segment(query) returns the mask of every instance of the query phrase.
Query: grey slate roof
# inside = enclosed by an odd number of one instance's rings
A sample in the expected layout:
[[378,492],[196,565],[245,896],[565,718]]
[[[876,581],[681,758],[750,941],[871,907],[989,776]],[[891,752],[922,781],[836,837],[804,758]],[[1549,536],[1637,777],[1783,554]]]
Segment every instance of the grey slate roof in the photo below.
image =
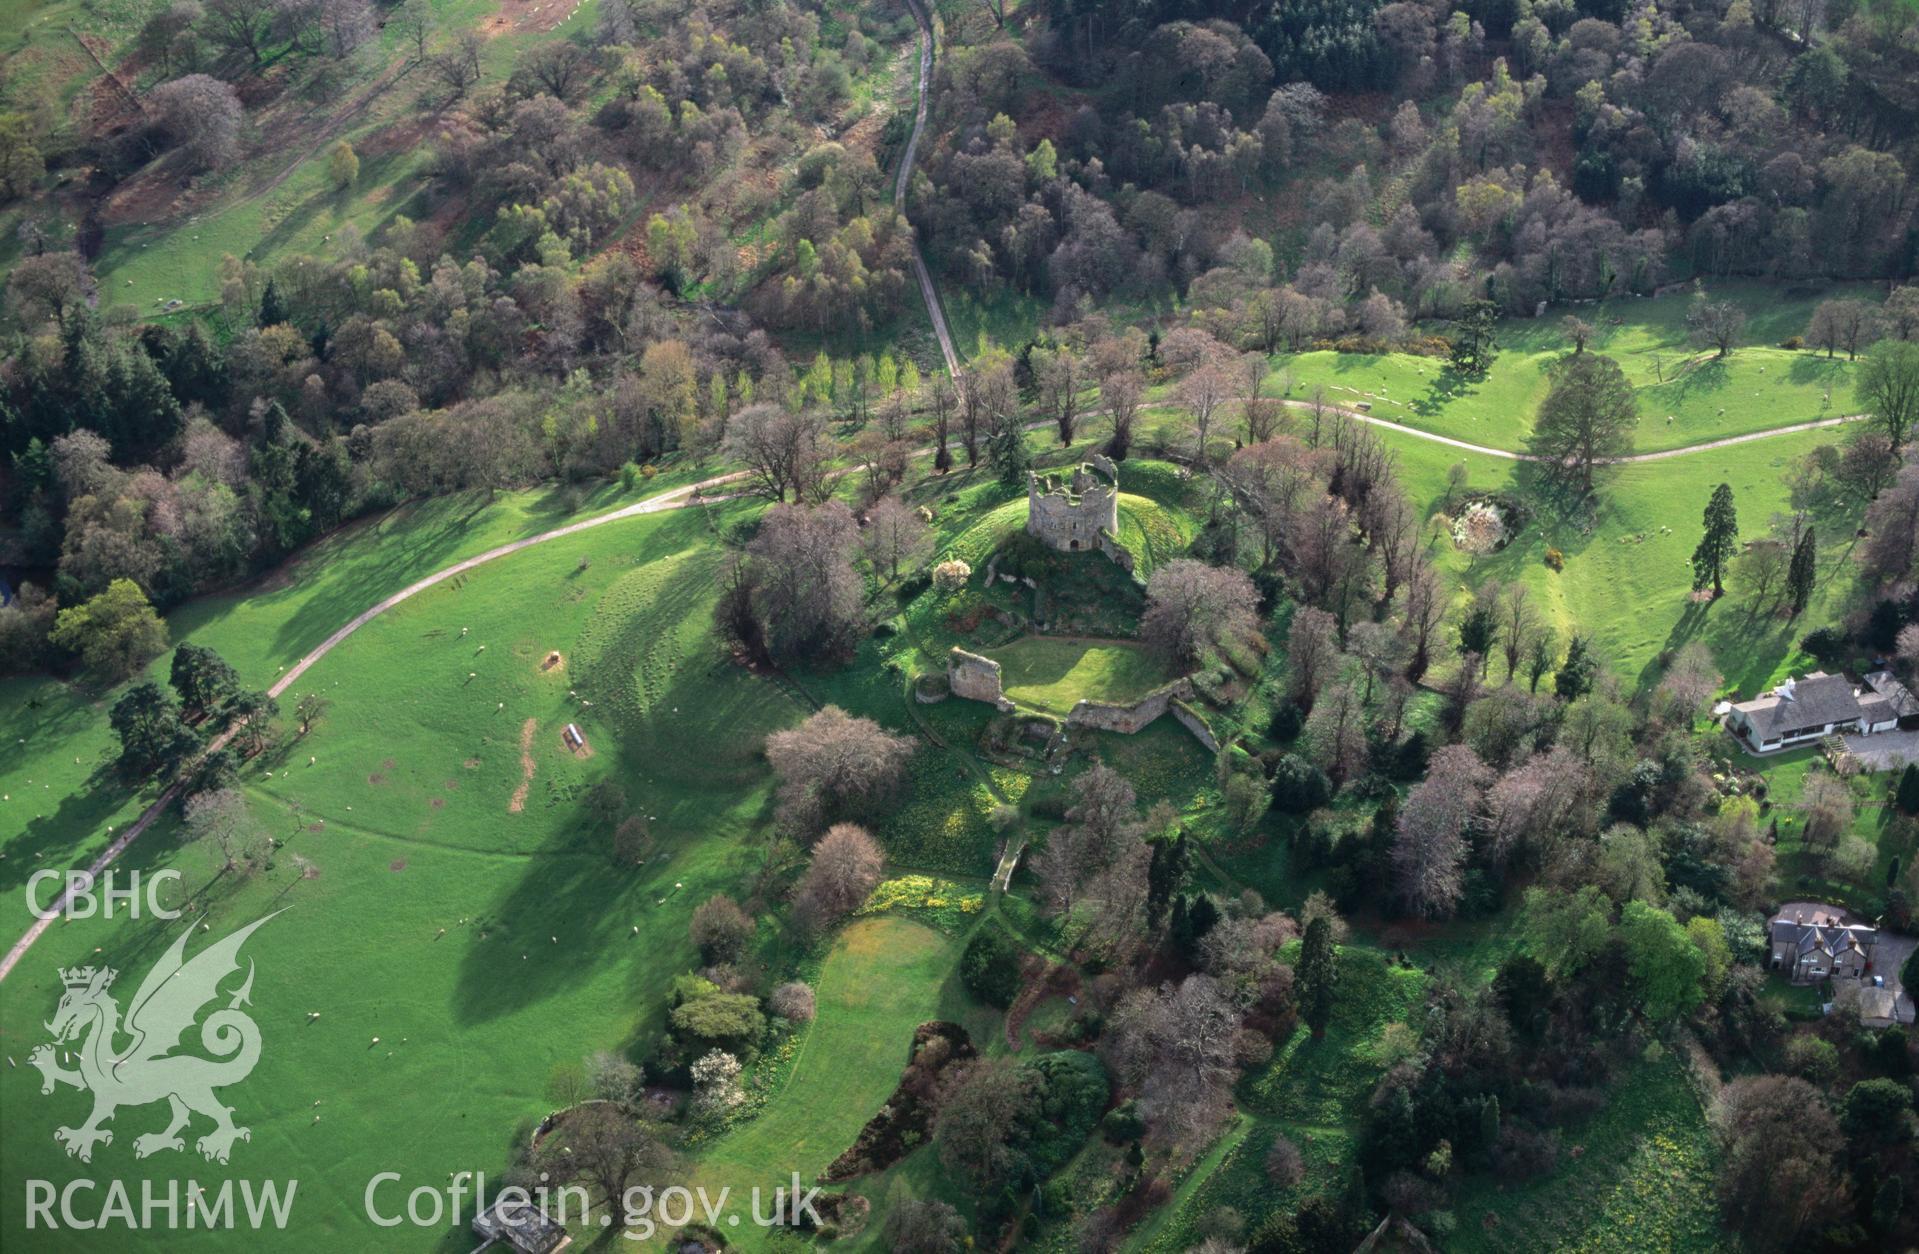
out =
[[1902,718],[1919,714],[1919,701],[1910,690],[1888,671],[1874,671],[1865,676],[1865,681],[1877,695],[1889,703],[1894,714]]
[[1843,723],[1858,719],[1861,711],[1850,682],[1844,676],[1817,673],[1796,681],[1792,686],[1792,695],[1789,699],[1782,694],[1776,701],[1749,702],[1748,715],[1762,739],[1770,739],[1803,728]]
[[472,1225],[475,1233],[485,1239],[487,1245],[502,1244],[518,1254],[550,1254],[571,1243],[567,1230],[528,1202],[496,1199],[495,1203],[475,1218]]
[[1774,946],[1783,944],[1796,954],[1803,955],[1822,950],[1832,956],[1854,949],[1870,951],[1877,942],[1877,930],[1865,924],[1846,924],[1837,910],[1830,909],[1798,910],[1790,917],[1782,913],[1770,919],[1769,933]]

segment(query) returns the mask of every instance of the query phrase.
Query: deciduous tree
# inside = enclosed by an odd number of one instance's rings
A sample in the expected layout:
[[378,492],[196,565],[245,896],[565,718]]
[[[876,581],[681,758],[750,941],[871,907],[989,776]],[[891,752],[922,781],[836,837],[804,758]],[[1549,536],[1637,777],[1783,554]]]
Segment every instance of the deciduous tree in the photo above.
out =
[[1249,578],[1239,569],[1213,566],[1190,559],[1177,559],[1156,569],[1147,582],[1147,608],[1141,619],[1141,635],[1177,665],[1190,665],[1209,649],[1243,639],[1257,624],[1258,596]]
[[166,647],[166,629],[139,586],[130,579],[114,579],[105,590],[81,604],[58,611],[50,639],[55,646],[78,655],[84,664],[106,681],[117,683]]
[[870,719],[851,716],[836,706],[828,705],[794,728],[772,733],[767,739],[767,756],[780,780],[779,799],[782,819],[792,831],[807,835],[826,823],[875,815],[898,786],[912,750],[912,741],[888,733]]
[[1432,755],[1426,778],[1413,788],[1399,814],[1393,853],[1397,893],[1410,909],[1425,917],[1440,917],[1451,913],[1463,892],[1468,830],[1480,820],[1484,791],[1492,775],[1478,755],[1463,745],[1446,746]]
[[1856,389],[1871,415],[1871,422],[1890,439],[1895,452],[1902,450],[1919,418],[1919,343],[1887,340],[1874,345],[1864,365],[1860,367]]
[[826,927],[858,909],[879,883],[884,861],[880,847],[864,829],[848,822],[833,825],[814,847],[811,861],[796,890],[795,901],[799,917],[814,927]]

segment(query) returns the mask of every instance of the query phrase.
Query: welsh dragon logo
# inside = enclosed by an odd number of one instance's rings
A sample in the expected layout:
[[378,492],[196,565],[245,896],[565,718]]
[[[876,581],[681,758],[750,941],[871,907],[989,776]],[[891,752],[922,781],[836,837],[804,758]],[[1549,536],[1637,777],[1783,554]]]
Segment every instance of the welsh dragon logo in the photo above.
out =
[[[245,981],[200,1024],[200,1044],[212,1058],[172,1053],[205,1008],[219,997],[218,985],[239,968],[239,950],[250,934],[274,916],[269,915],[221,939],[187,961],[184,950],[190,933],[183,933],[148,973],[121,1019],[119,1003],[109,992],[117,973],[113,968],[83,967],[59,971],[66,989],[48,1029],[55,1043],[37,1046],[27,1060],[43,1074],[42,1094],[51,1094],[61,1082],[94,1094],[93,1113],[81,1127],[60,1127],[53,1136],[73,1156],[90,1163],[96,1144],[111,1144],[113,1133],[102,1126],[122,1106],[140,1106],[166,1099],[172,1112],[165,1130],[139,1135],[134,1142],[136,1158],[185,1147],[181,1134],[195,1113],[214,1120],[215,1127],[195,1143],[206,1159],[226,1163],[235,1140],[250,1140],[250,1130],[233,1123],[232,1112],[214,1093],[245,1078],[259,1061],[261,1037],[255,1021],[238,1007],[249,1004],[254,972],[249,959]],[[84,1036],[77,1049],[77,1070],[62,1068],[55,1047]],[[115,1044],[123,1036],[132,1040],[123,1051]]]

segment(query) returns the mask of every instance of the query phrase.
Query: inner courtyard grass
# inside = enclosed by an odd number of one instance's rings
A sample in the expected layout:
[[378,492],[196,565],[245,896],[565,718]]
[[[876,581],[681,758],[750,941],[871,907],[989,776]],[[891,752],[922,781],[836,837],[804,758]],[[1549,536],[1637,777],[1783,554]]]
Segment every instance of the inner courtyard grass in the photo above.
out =
[[1074,640],[1029,636],[991,652],[990,656],[1001,663],[1003,688],[1014,701],[1063,717],[1081,699],[1124,704],[1136,700],[1174,677],[1158,659],[1142,646],[1125,642],[1086,642]]

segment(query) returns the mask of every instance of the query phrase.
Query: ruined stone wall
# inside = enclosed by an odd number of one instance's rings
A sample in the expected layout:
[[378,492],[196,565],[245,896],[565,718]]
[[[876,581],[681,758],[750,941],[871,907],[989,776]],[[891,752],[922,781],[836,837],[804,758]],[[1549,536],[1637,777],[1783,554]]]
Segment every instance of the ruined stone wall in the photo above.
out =
[[991,703],[1002,709],[1011,709],[1012,703],[1003,693],[1000,663],[954,646],[949,653],[948,670],[948,683],[952,694],[963,698]]
[[1068,716],[1068,726],[1082,726],[1125,734],[1136,734],[1166,712],[1175,700],[1191,697],[1193,690],[1189,679],[1182,678],[1163,686],[1131,705],[1082,700],[1075,704]]
[[1201,713],[1181,699],[1172,703],[1170,707],[1172,715],[1184,726],[1211,752],[1217,753],[1220,747],[1218,739]]
[[1113,532],[1103,528],[1098,535],[1098,550],[1129,574],[1135,573],[1135,559],[1131,552],[1122,546]]

